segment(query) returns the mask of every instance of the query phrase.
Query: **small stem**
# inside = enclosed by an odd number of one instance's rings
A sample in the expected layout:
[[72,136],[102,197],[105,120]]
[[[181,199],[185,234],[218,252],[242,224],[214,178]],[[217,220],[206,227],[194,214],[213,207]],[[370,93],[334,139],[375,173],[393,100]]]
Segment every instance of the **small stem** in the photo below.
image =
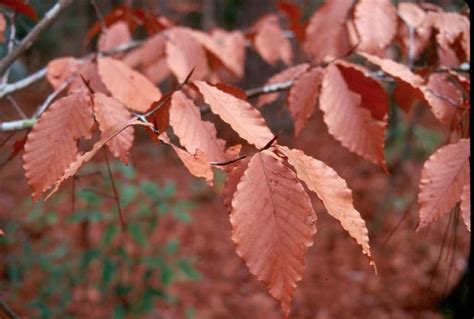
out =
[[4,313],[12,319],[20,319],[20,315],[19,317],[8,304],[1,298],[0,299],[0,309],[2,309]]
[[114,196],[119,215],[122,228],[123,233],[124,232],[126,231],[127,227],[123,213],[121,208],[119,196],[115,183],[112,172],[110,166],[108,157],[107,150],[106,148],[103,148],[105,156],[107,167],[108,172],[112,187],[113,188]]

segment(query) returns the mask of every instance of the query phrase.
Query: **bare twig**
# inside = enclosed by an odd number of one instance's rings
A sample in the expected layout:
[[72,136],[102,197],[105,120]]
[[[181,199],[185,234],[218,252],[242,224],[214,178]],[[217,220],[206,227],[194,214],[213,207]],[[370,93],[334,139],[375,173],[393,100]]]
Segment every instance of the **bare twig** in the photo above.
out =
[[247,97],[247,98],[251,98],[264,94],[272,93],[286,90],[290,88],[293,84],[292,80],[284,82],[278,83],[277,83],[247,90],[245,93]]
[[118,211],[122,228],[123,233],[127,230],[127,225],[121,208],[119,195],[116,187],[112,172],[111,170],[107,152],[107,148],[103,148],[105,156],[107,168],[112,187],[116,204]]
[[47,67],[44,67],[27,77],[23,79],[13,83],[0,86],[0,98],[2,98],[7,95],[16,91],[23,89],[45,77],[45,76],[47,72]]
[[106,24],[104,20],[104,18],[95,0],[89,0],[90,3],[93,7],[95,11],[97,18],[98,18],[101,29],[102,32],[106,32],[107,29]]
[[71,83],[74,78],[75,77],[71,76],[65,81],[53,92],[49,95],[46,99],[38,108],[33,115],[33,118],[38,118],[49,106],[54,99],[63,91],[64,91],[67,86]]
[[[14,12],[8,16],[9,20],[10,35],[8,44],[7,49],[7,55],[11,53],[13,50],[15,45],[16,31],[14,20],[15,16]],[[9,71],[10,69],[8,68],[1,78],[1,82],[0,83],[3,84],[7,82],[8,81]]]
[[0,61],[0,74],[3,75],[6,71],[16,59],[33,45],[43,31],[50,27],[58,17],[63,10],[72,4],[73,0],[59,0],[46,14],[34,28],[25,37],[20,43],[17,47]]
[[1,298],[0,299],[0,309],[11,319],[20,319],[20,316],[17,315],[5,301]]
[[23,119],[26,119],[27,117],[26,115],[20,107],[14,98],[9,95],[6,98],[17,112]]

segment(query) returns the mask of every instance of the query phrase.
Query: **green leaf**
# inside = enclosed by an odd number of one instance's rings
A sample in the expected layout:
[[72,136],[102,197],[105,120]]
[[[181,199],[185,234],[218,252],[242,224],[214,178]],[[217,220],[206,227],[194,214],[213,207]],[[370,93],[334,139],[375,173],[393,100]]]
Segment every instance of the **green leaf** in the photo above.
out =
[[185,211],[181,209],[175,209],[173,213],[173,214],[177,219],[186,224],[190,224],[193,221],[191,216]]
[[173,254],[177,252],[179,248],[179,241],[175,239],[172,239],[167,242],[165,249],[168,254]]
[[93,206],[97,206],[101,205],[103,201],[101,197],[97,194],[91,191],[87,190],[81,190],[77,192],[77,196],[80,200],[84,201],[87,205]]
[[144,246],[148,243],[147,239],[143,233],[141,229],[139,224],[135,223],[133,223],[129,225],[128,230],[129,234],[133,237],[136,242],[142,246]]
[[140,188],[147,196],[151,198],[156,198],[158,195],[159,197],[160,190],[158,185],[150,181],[144,181],[140,183]]
[[103,261],[102,274],[102,284],[106,286],[107,285],[110,283],[117,269],[115,264],[113,263],[111,259],[107,258],[106,257]]
[[90,250],[86,250],[82,255],[80,262],[80,267],[84,272],[85,270],[93,260],[100,257],[101,253],[99,250],[95,249],[88,249]]
[[102,244],[107,246],[110,245],[113,239],[118,232],[118,226],[115,224],[109,224],[106,229],[103,236],[102,240]]
[[176,193],[176,184],[174,181],[170,181],[165,185],[160,194],[160,196],[166,199],[168,199],[174,197]]
[[136,199],[138,194],[137,189],[135,186],[131,185],[127,185],[120,188],[120,201],[122,206],[126,206],[132,202]]
[[177,260],[176,264],[179,270],[191,280],[196,281],[201,279],[201,274],[193,267],[192,262],[190,259],[186,258],[181,258]]

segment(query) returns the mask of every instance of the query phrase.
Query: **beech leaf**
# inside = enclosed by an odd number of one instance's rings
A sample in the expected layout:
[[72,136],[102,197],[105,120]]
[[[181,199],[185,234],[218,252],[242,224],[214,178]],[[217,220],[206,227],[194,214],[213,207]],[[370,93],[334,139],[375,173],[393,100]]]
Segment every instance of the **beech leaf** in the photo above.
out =
[[55,59],[48,63],[47,69],[46,78],[55,90],[60,86],[73,75],[77,74],[79,67],[79,61],[72,57],[63,57],[61,58]]
[[461,206],[460,206],[463,219],[466,226],[469,231],[471,231],[471,216],[470,185],[470,171],[469,173],[468,179],[466,182],[463,188],[461,196]]
[[219,116],[222,120],[230,125],[241,137],[251,144],[253,144],[258,148],[265,146],[274,136],[270,130],[266,125],[265,121],[257,109],[256,109],[247,102],[223,91],[216,87],[201,81],[195,81],[194,83],[202,94],[206,103],[209,104],[211,111]]
[[420,207],[419,212],[419,222],[417,231],[448,213],[461,198],[463,187],[469,179],[469,175],[470,139],[461,139],[456,143],[443,146],[430,156],[428,160],[426,161],[422,170],[419,188],[418,201]]
[[122,62],[112,58],[104,57],[99,59],[98,60],[98,71],[101,78],[104,83],[113,96],[131,110],[139,112],[145,112],[149,109],[153,102],[158,101],[161,97],[161,93],[159,89],[143,75],[135,71]]
[[210,122],[202,120],[200,110],[191,99],[187,98],[183,92],[178,91],[173,94],[171,101],[171,105],[169,115],[170,124],[180,141],[181,145],[190,153],[195,153],[197,149],[201,149],[206,155],[210,161],[224,161],[224,155],[225,141],[221,139],[217,138],[217,133],[214,124]]
[[[118,123],[126,122],[132,118],[132,114],[128,111],[124,105],[117,100],[111,97],[109,97],[100,92],[94,94],[94,107],[95,117],[99,125],[100,132],[104,133]],[[133,143],[134,135],[134,130],[132,125],[106,143],[107,147],[113,155],[127,165],[129,151]]]
[[78,149],[76,144],[77,140],[83,137],[90,137],[93,123],[93,117],[91,101],[89,95],[83,92],[78,92],[59,99],[51,105],[40,117],[30,133],[28,135],[23,156],[25,174],[27,178],[28,183],[32,188],[33,192],[32,196],[34,200],[37,200],[41,194],[48,189],[58,180],[69,165],[76,157]]
[[315,68],[300,76],[299,78],[295,80],[290,90],[288,97],[288,105],[289,111],[295,123],[295,136],[299,135],[314,111],[319,97],[320,86],[323,74],[322,69],[320,68]]
[[246,169],[247,169],[250,158],[241,159],[237,164],[229,173],[226,178],[223,191],[223,198],[224,204],[230,215],[232,208],[231,204],[233,196],[237,189],[237,186]]
[[315,192],[326,208],[329,214],[340,222],[342,226],[349,234],[361,247],[364,254],[368,256],[371,265],[375,267],[375,263],[372,261],[369,243],[368,232],[365,222],[358,211],[354,208],[353,203],[352,192],[347,185],[346,181],[339,176],[333,169],[324,163],[313,158],[307,155],[302,151],[288,148],[283,146],[278,146],[278,148],[287,158],[289,163],[293,166],[296,171],[297,177],[305,183],[309,190]]
[[278,17],[275,15],[269,15],[269,16],[262,18],[260,22],[256,25],[257,30],[257,34],[255,35],[254,42],[255,49],[266,62],[272,65],[281,60],[289,66],[292,62],[293,57],[291,44],[284,34],[278,22]]
[[232,225],[232,239],[236,245],[237,254],[244,260],[250,272],[266,285],[271,295],[280,302],[284,315],[288,316],[292,296],[297,284],[301,279],[305,268],[305,263],[304,259],[308,248],[313,244],[313,236],[316,231],[316,216],[311,205],[311,200],[292,171],[267,151],[255,153],[251,159],[238,185],[232,200],[232,210],[230,216],[230,221]]
[[325,70],[322,85],[320,99],[320,107],[324,114],[324,121],[328,127],[329,133],[345,147],[351,151],[372,162],[380,166],[385,170],[384,149],[384,137],[386,121],[379,121],[372,118],[371,114],[366,108],[360,107],[363,100],[360,95],[350,90],[337,67],[333,65],[329,65]]
[[208,185],[213,186],[213,172],[209,163],[209,161],[205,153],[201,149],[196,149],[196,152],[193,154],[189,153],[174,145],[170,144],[176,153],[190,173],[196,177],[200,177],[205,179]]
[[98,43],[98,47],[99,51],[106,51],[117,47],[120,45],[130,42],[132,39],[132,37],[128,27],[127,23],[123,21],[118,21],[109,27],[99,36]]

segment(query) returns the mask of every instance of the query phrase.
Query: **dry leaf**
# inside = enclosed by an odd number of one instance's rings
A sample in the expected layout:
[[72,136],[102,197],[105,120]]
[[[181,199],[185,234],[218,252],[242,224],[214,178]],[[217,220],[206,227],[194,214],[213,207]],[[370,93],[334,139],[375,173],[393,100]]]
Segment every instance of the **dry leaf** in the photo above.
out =
[[315,109],[318,100],[321,82],[323,73],[321,68],[315,68],[300,76],[294,83],[291,88],[288,97],[288,107],[295,124],[295,137],[302,131]]
[[243,139],[259,148],[264,146],[273,138],[273,134],[266,125],[265,121],[259,112],[247,102],[238,98],[202,81],[195,81],[194,83],[202,94],[205,102],[209,105],[212,112],[220,117],[225,122],[229,124],[239,135]]
[[[99,124],[99,128],[102,133],[104,133],[116,124],[128,121],[132,118],[132,114],[128,111],[124,105],[117,100],[101,93],[95,93],[93,97],[95,117]],[[133,143],[134,135],[134,131],[133,127],[129,127],[115,137],[108,141],[106,145],[112,154],[126,164],[128,163],[128,159],[129,151]]]
[[213,186],[213,173],[207,157],[205,153],[201,149],[196,149],[195,154],[191,154],[172,144],[170,144],[174,150],[185,166],[193,176],[204,178],[209,186]]
[[471,231],[471,216],[470,185],[470,172],[469,170],[469,175],[467,180],[463,188],[461,196],[461,206],[460,206],[463,219],[465,224],[469,231]]
[[226,178],[223,191],[223,198],[224,204],[229,214],[231,213],[232,208],[231,204],[233,196],[237,189],[237,186],[241,179],[244,173],[248,166],[250,158],[248,157],[239,161],[238,161],[236,166],[230,171]]
[[324,163],[313,158],[303,153],[302,151],[281,146],[277,148],[288,158],[288,162],[293,166],[296,171],[298,178],[303,181],[310,190],[315,192],[326,208],[329,214],[340,222],[342,226],[349,234],[362,248],[363,253],[369,257],[371,264],[375,266],[371,258],[368,234],[365,222],[358,211],[354,208],[353,203],[352,193],[347,184],[333,169]]
[[79,92],[59,99],[55,102],[44,112],[28,135],[23,157],[25,174],[29,184],[32,188],[33,192],[33,199],[37,200],[41,194],[48,189],[58,180],[69,165],[76,157],[78,149],[76,144],[78,139],[85,137],[90,137],[93,123],[93,116],[90,95]]
[[64,57],[55,59],[48,63],[47,69],[46,78],[55,90],[60,86],[67,80],[71,77],[77,74],[80,66],[80,62],[76,59],[72,57]]
[[328,128],[329,133],[345,147],[351,151],[380,166],[386,170],[384,156],[384,137],[386,121],[379,121],[372,118],[371,113],[365,108],[361,107],[362,100],[361,95],[350,90],[337,67],[333,65],[329,65],[325,70],[321,88],[320,101],[320,108],[324,114],[324,120]]
[[254,39],[254,46],[256,50],[266,62],[272,65],[281,60],[289,66],[292,62],[293,57],[291,44],[284,34],[278,22],[278,17],[275,15],[270,15],[260,19],[256,26],[257,32]]
[[469,179],[469,175],[470,139],[461,139],[457,143],[444,146],[439,149],[433,154],[429,158],[425,163],[422,171],[419,189],[418,202],[420,206],[419,213],[419,221],[418,230],[428,225],[448,213],[461,198],[463,187]]
[[112,95],[114,97],[121,102],[128,108],[133,111],[141,112],[145,112],[149,109],[153,102],[158,101],[161,97],[161,93],[159,89],[143,75],[133,70],[122,62],[111,58],[103,57],[98,60],[98,71],[102,80]]
[[304,259],[308,248],[313,244],[313,236],[316,231],[316,216],[311,205],[310,199],[292,171],[271,155],[268,150],[254,154],[238,185],[232,201],[232,210],[230,216],[230,221],[232,225],[232,239],[236,245],[237,254],[244,260],[250,272],[266,285],[271,295],[280,302],[285,316],[289,313],[292,296],[297,283],[302,277],[305,265]]
[[130,31],[129,31],[127,23],[123,21],[120,21],[115,23],[104,31],[100,36],[98,42],[98,47],[99,51],[106,51],[117,47],[123,44],[130,42],[132,38]]

